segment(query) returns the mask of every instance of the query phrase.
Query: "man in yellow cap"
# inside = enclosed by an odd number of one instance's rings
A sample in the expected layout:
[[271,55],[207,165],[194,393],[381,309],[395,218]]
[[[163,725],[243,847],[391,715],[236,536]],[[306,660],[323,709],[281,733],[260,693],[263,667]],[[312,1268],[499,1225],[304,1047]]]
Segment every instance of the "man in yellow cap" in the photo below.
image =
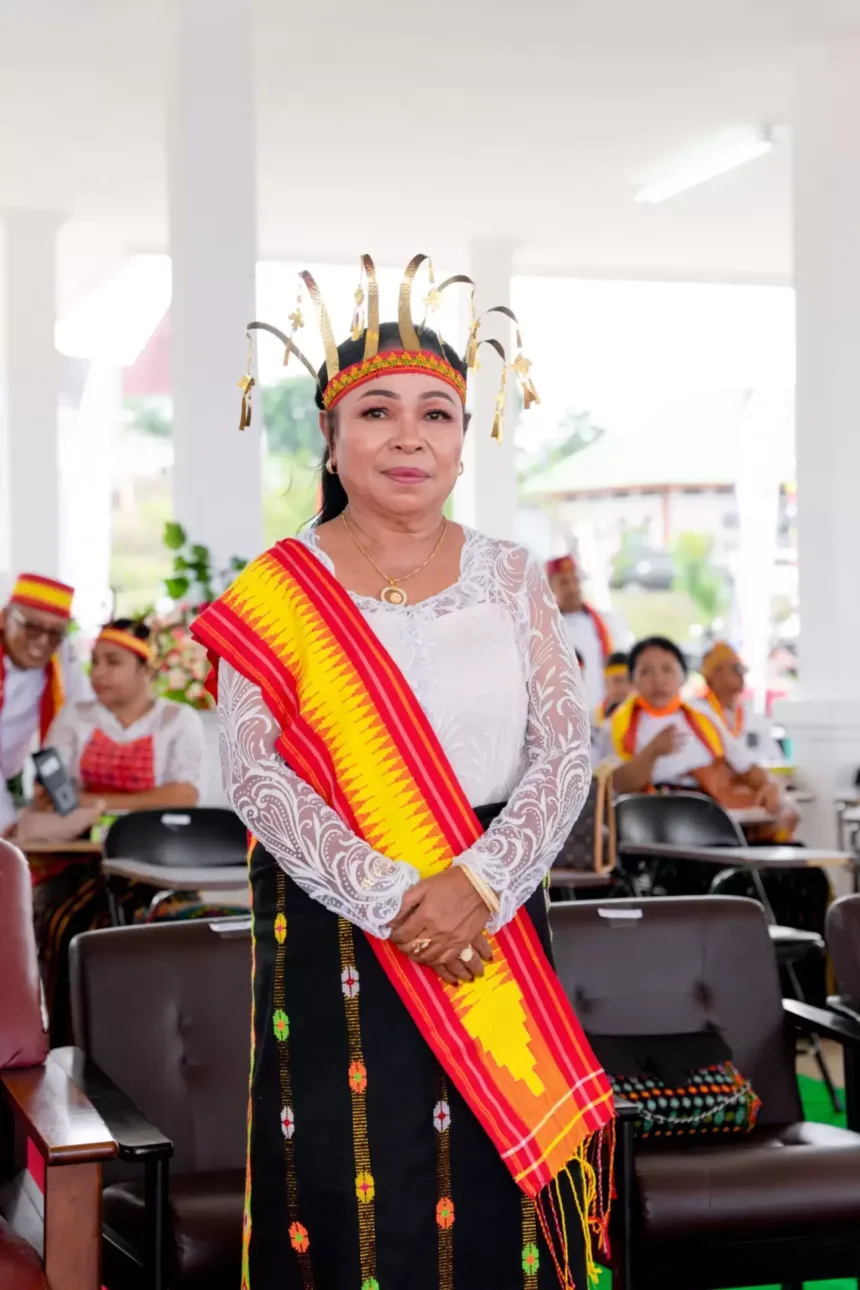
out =
[[782,761],[782,752],[771,733],[770,722],[747,710],[743,700],[747,669],[735,649],[726,641],[717,641],[705,655],[700,669],[706,683],[705,698],[731,734],[740,739],[757,752],[758,760],[769,761]]
[[20,574],[7,604],[0,614],[0,838],[8,833],[16,821],[16,807],[12,789],[35,742],[44,738],[54,717],[65,702],[88,698],[89,684],[81,666],[73,656],[68,639],[74,590],[66,584],[34,574]]

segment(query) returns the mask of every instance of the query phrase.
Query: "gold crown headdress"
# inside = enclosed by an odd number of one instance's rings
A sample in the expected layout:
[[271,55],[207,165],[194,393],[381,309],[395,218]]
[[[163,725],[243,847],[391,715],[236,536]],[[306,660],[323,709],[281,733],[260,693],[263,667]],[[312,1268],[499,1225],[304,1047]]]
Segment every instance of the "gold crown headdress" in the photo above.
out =
[[[239,429],[245,430],[251,424],[251,395],[255,382],[253,375],[253,331],[267,331],[284,344],[284,367],[293,355],[304,365],[318,386],[325,410],[332,410],[348,391],[387,371],[427,373],[437,377],[456,390],[465,406],[467,393],[467,381],[443,355],[423,348],[412,317],[412,292],[417,271],[426,261],[429,279],[422,330],[438,309],[444,292],[456,283],[471,287],[471,316],[465,358],[466,371],[476,371],[480,347],[487,344],[502,360],[501,384],[496,400],[492,437],[501,440],[506,406],[509,368],[521,388],[524,410],[540,401],[530,373],[531,363],[524,355],[518,319],[508,306],[494,306],[478,317],[475,312],[475,283],[466,275],[453,275],[437,286],[431,259],[424,254],[415,255],[406,267],[400,287],[398,307],[398,329],[402,346],[380,351],[379,291],[373,258],[366,254],[360,257],[359,281],[355,292],[351,336],[354,341],[365,338],[363,358],[341,370],[331,321],[317,283],[309,271],[301,271],[296,306],[288,318],[290,325],[289,335],[268,323],[255,321],[248,324],[249,354],[247,371],[239,383],[243,395]],[[297,346],[295,338],[305,325],[302,303],[302,285],[306,289],[315,310],[325,352],[325,378],[322,384],[314,367]],[[484,319],[495,312],[510,318],[516,329],[517,354],[509,366],[504,346],[497,339],[478,337]],[[445,346],[437,324],[435,330],[443,350]]]

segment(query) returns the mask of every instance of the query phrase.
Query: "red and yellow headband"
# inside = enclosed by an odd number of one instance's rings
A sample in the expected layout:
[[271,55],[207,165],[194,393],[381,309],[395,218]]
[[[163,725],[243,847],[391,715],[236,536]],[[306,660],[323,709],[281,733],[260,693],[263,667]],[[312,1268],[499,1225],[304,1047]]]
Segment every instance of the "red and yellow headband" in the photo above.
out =
[[138,638],[132,633],[122,629],[111,627],[104,627],[100,632],[95,645],[104,643],[116,645],[133,653],[148,663],[153,663],[155,659],[155,652],[149,641]]
[[21,573],[13,588],[9,603],[20,605],[51,613],[66,620],[70,619],[75,588],[56,580],[29,573]]
[[[295,308],[289,316],[291,329],[288,335],[267,323],[253,322],[248,325],[249,347],[248,370],[239,383],[242,393],[240,429],[244,430],[251,424],[251,401],[254,385],[252,331],[263,330],[275,336],[285,345],[284,366],[293,355],[302,363],[318,385],[325,410],[332,410],[348,391],[386,372],[425,373],[445,381],[466,403],[467,381],[447,359],[424,348],[412,317],[412,293],[415,276],[421,265],[426,263],[429,276],[429,291],[425,299],[425,321],[438,310],[443,292],[452,285],[463,284],[471,288],[472,314],[465,359],[466,370],[475,370],[480,346],[489,344],[502,360],[502,379],[496,402],[492,438],[501,439],[506,406],[508,373],[512,372],[522,391],[524,410],[540,401],[530,374],[531,363],[522,353],[522,339],[515,314],[506,306],[495,306],[479,317],[475,312],[475,283],[465,275],[453,275],[437,286],[431,259],[425,255],[415,255],[406,267],[399,293],[397,329],[401,345],[380,352],[380,323],[378,282],[373,260],[368,254],[360,257],[360,269],[351,334],[352,341],[364,340],[363,359],[341,370],[339,356],[329,315],[314,277],[306,270],[299,274],[301,282]],[[295,337],[304,326],[302,283],[314,305],[325,352],[324,380],[319,381],[316,370],[295,343]],[[504,346],[494,338],[478,339],[484,317],[500,313],[515,323],[517,350],[516,358],[508,365]],[[437,336],[443,342],[438,326],[434,325]]]

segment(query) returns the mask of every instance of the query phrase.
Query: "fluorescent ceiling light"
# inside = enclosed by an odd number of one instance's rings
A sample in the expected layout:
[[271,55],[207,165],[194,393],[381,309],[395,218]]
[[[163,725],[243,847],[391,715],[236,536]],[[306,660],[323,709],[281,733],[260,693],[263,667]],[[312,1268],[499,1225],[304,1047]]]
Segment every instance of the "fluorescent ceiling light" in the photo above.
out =
[[636,193],[634,200],[638,203],[659,203],[741,166],[771,151],[774,145],[773,132],[767,128],[756,132],[725,147],[702,156],[696,161],[692,161],[664,178],[646,186]]

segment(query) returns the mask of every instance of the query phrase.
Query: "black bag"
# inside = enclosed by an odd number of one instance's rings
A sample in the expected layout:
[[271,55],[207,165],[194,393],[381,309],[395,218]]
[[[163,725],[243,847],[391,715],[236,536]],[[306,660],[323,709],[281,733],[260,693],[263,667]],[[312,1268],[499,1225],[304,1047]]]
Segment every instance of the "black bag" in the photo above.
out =
[[611,779],[611,768],[605,765],[595,772],[586,801],[561,851],[554,862],[553,867],[607,873],[616,867],[616,833],[614,803]]

